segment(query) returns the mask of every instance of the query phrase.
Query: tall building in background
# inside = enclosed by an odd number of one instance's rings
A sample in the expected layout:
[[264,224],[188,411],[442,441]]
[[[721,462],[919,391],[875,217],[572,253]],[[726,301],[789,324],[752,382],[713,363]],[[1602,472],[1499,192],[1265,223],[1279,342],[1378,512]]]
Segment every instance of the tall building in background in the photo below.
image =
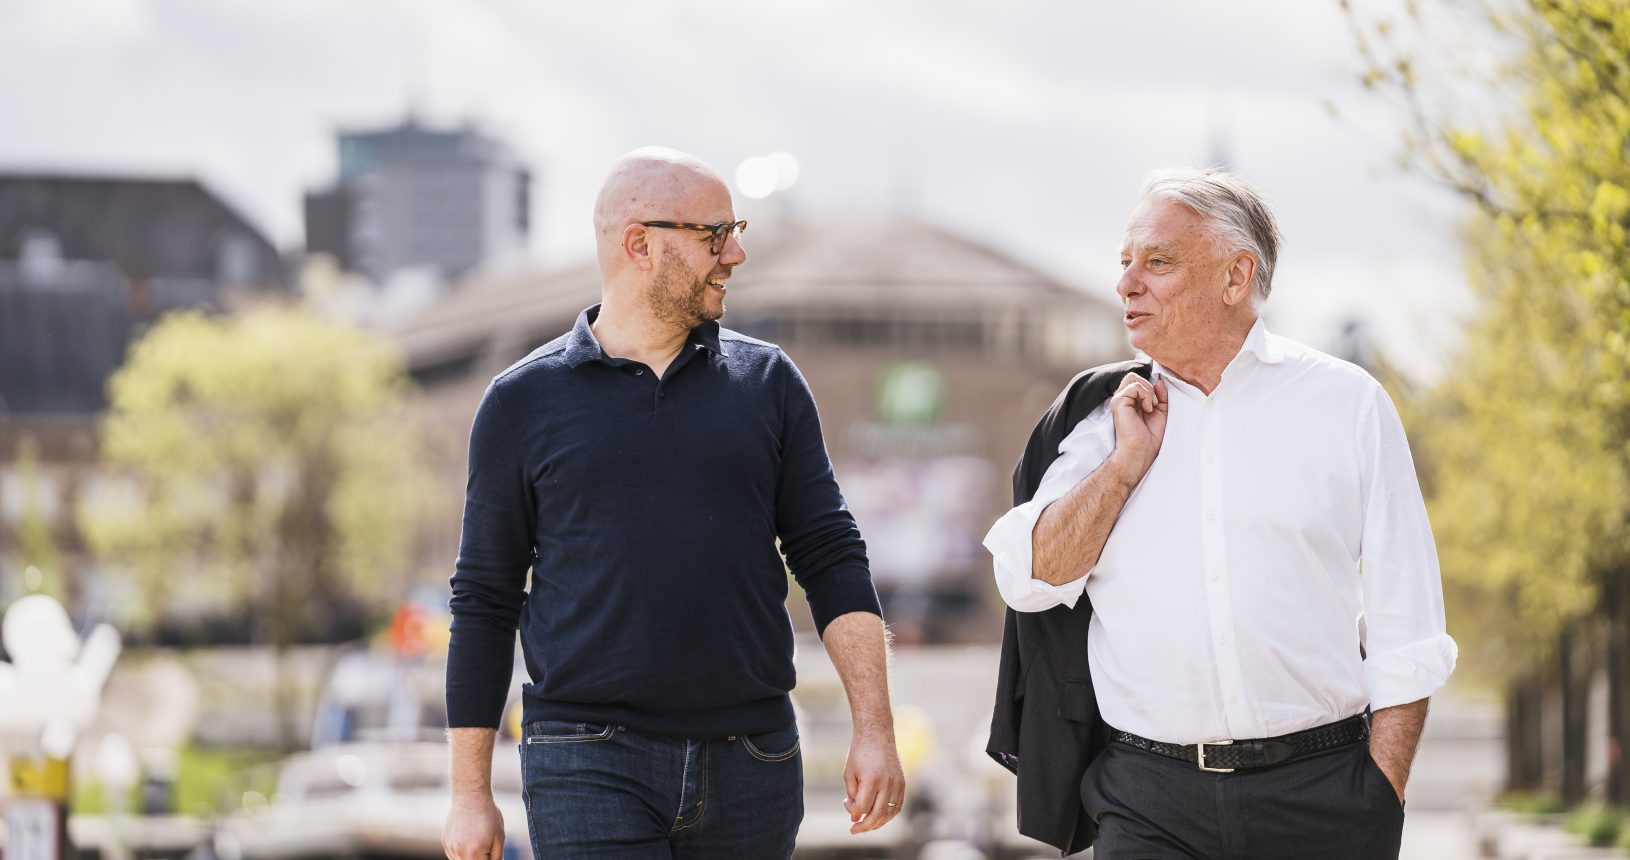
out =
[[333,188],[305,196],[306,242],[308,253],[330,253],[345,270],[362,274],[375,283],[382,283],[398,270],[411,267],[431,267],[443,278],[454,279],[480,262],[523,251],[530,233],[531,173],[501,144],[468,127],[444,130],[424,128],[410,116],[402,125],[390,129],[339,134],[339,176]]

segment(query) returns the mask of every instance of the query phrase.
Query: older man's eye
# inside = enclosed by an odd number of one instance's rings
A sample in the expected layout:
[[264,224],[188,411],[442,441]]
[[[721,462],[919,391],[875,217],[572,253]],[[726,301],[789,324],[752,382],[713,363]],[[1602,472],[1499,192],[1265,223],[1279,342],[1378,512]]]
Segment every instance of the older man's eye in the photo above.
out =
[[1126,258],[1122,258],[1120,262],[1120,266],[1124,269],[1130,265],[1130,259]]
[[1161,258],[1152,258],[1148,264],[1152,267],[1160,267],[1165,265],[1169,262]]

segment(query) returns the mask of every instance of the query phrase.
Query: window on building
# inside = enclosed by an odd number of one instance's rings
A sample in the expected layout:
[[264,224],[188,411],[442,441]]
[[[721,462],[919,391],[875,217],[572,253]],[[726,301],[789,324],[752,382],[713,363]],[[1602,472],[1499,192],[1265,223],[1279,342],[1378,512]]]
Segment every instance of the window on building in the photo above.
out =
[[516,177],[516,227],[523,236],[529,232],[530,224],[531,190],[531,175],[525,171],[519,171]]
[[31,228],[23,232],[18,246],[18,258],[19,274],[24,282],[33,285],[43,285],[55,282],[61,278],[65,264],[60,241],[54,232],[41,228]]
[[216,279],[222,286],[248,286],[256,283],[259,266],[259,251],[254,242],[250,237],[239,232],[231,232],[223,238],[216,250]]

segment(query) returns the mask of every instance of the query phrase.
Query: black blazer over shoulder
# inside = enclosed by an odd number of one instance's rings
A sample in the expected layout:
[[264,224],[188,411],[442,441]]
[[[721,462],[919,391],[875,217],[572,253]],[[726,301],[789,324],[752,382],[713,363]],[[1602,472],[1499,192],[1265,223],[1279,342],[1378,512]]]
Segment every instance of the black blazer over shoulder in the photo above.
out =
[[[1100,718],[1087,661],[1088,624],[1092,609],[1085,595],[1073,609],[1063,605],[1038,613],[1006,612],[994,711],[986,752],[1018,776],[1018,831],[1069,853],[1085,850],[1096,836],[1096,824],[1082,807],[1080,783],[1086,768],[1107,743],[1107,732]],[[1014,506],[1030,501],[1059,452],[1059,446],[1079,422],[1112,395],[1128,372],[1150,377],[1150,363],[1128,361],[1094,368],[1077,375],[1035,427],[1013,475]]]

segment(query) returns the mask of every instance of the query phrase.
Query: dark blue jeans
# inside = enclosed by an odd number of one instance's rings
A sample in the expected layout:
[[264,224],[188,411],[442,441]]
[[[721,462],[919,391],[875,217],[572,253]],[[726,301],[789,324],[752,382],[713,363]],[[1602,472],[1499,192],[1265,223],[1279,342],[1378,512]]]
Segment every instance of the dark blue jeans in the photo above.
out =
[[523,787],[534,853],[539,860],[574,860],[578,858],[681,859],[784,860],[790,856],[803,814],[803,786],[798,734],[795,726],[762,734],[709,739],[682,739],[637,734],[617,725],[541,721],[528,724],[521,744]]

